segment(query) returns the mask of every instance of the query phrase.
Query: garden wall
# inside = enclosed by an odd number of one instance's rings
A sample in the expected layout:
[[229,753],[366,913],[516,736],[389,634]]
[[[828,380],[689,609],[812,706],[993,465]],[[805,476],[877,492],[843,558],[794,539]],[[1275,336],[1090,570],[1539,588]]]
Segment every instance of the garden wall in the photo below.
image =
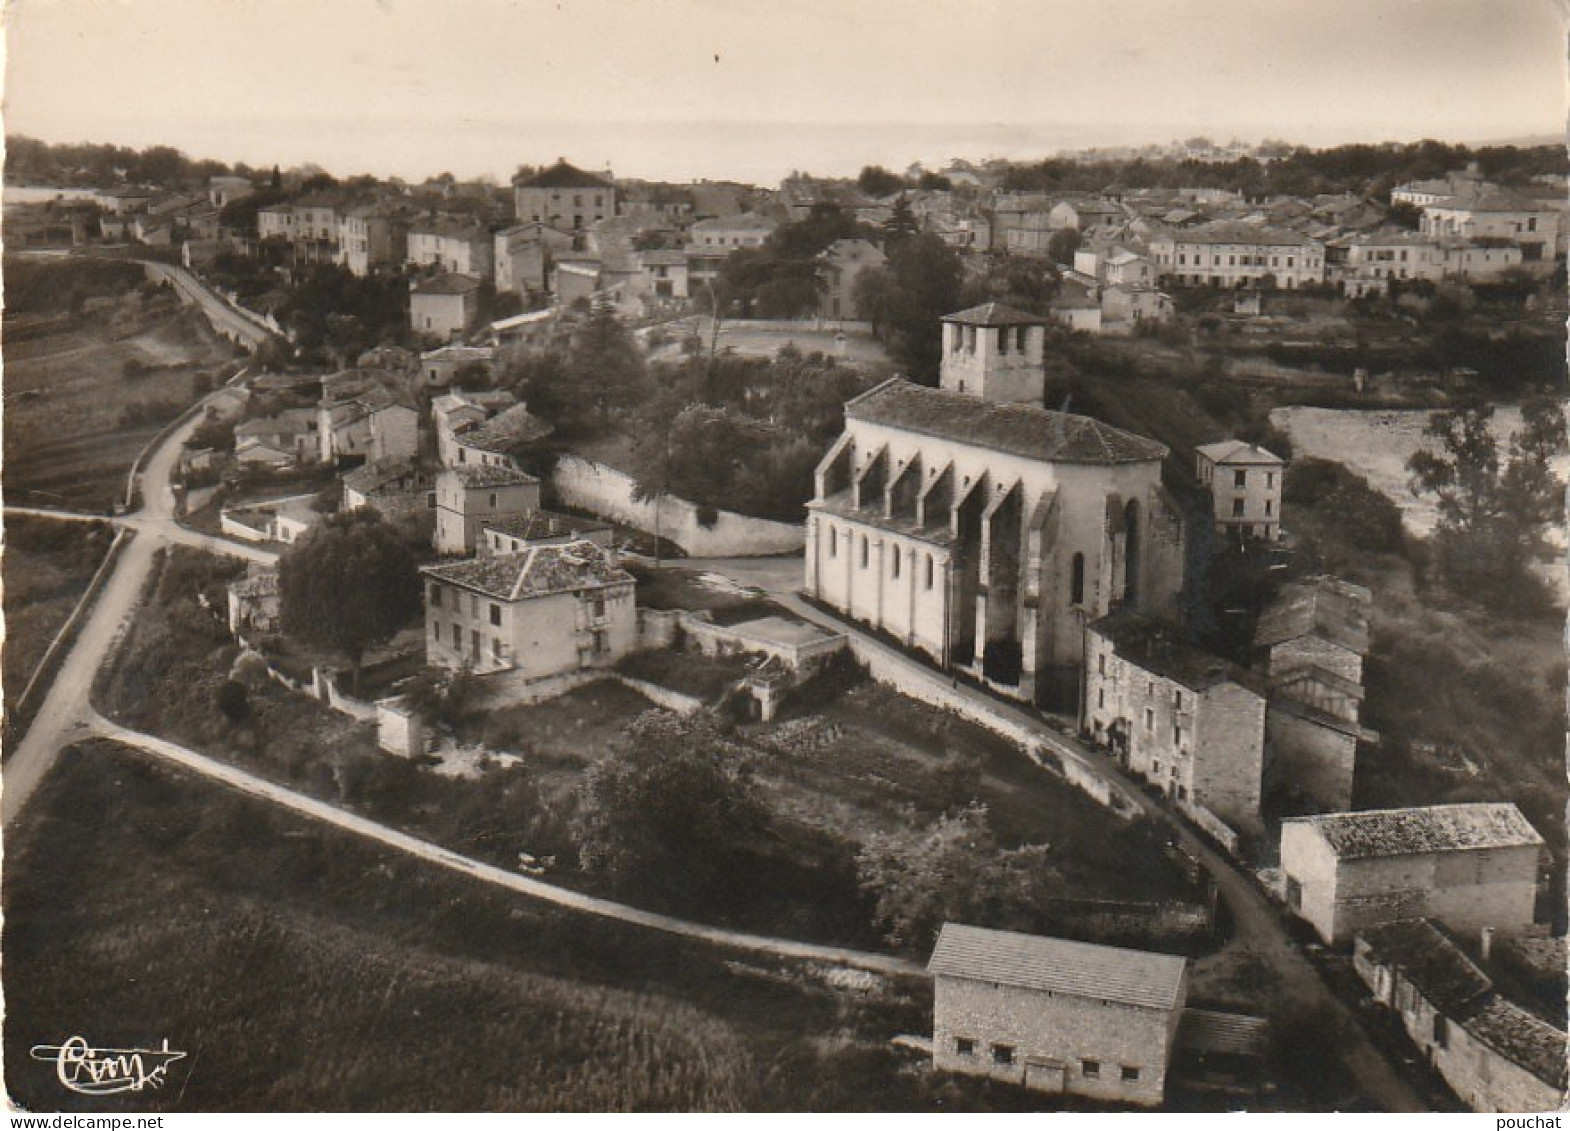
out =
[[551,480],[560,503],[584,510],[651,534],[657,532],[693,557],[741,557],[796,553],[804,548],[804,525],[781,523],[717,510],[714,525],[706,527],[698,523],[698,506],[674,496],[666,496],[658,502],[635,499],[633,477],[611,467],[576,456],[563,456],[558,460]]

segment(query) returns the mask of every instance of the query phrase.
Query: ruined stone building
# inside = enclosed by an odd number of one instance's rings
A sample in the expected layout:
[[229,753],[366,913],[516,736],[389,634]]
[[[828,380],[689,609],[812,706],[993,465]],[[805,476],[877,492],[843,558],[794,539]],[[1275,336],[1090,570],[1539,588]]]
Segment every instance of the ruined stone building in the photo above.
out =
[[1029,702],[1068,708],[1074,703],[1087,623],[1123,606],[1154,613],[1170,612],[1182,582],[1183,518],[1160,482],[1165,446],[1088,417],[1043,409],[1045,322],[997,303],[945,317],[940,389],[894,378],[846,403],[845,431],[819,464],[807,525],[805,589],[821,602],[932,657],[941,667],[973,673],[1001,692]]

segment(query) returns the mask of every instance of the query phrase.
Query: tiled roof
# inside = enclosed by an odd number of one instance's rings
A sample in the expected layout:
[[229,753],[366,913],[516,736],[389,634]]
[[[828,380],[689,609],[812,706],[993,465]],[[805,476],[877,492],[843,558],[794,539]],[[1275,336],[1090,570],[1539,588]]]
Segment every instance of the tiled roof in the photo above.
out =
[[758,231],[771,232],[778,226],[777,222],[767,217],[750,212],[734,215],[709,218],[693,224],[690,230],[696,232],[727,231]]
[[1486,1000],[1473,1015],[1462,1022],[1464,1028],[1487,1046],[1561,1092],[1565,1092],[1570,1072],[1567,1067],[1567,1034],[1496,994]]
[[1034,459],[1068,463],[1113,464],[1147,462],[1163,459],[1168,450],[1156,441],[1117,429],[1093,418],[1047,410],[1034,405],[998,403],[955,392],[916,385],[898,378],[893,378],[846,403],[846,418],[908,430]]
[[1360,859],[1450,851],[1543,845],[1543,839],[1513,803],[1470,803],[1329,814],[1289,819],[1289,823],[1306,822],[1314,826],[1340,859]]
[[1240,440],[1230,439],[1200,446],[1195,450],[1217,464],[1237,464],[1275,466],[1283,466],[1285,461],[1267,450]]
[[1445,929],[1426,919],[1401,921],[1363,929],[1359,933],[1377,964],[1395,967],[1422,995],[1450,1020],[1461,1025],[1478,1042],[1563,1093],[1570,1081],[1570,1045],[1566,1033],[1498,994],[1488,976],[1465,953]]
[[614,187],[609,181],[578,168],[563,160],[559,160],[556,164],[532,177],[516,182],[520,187],[531,188],[587,188],[610,189]]
[[1426,919],[1409,919],[1363,928],[1357,933],[1368,946],[1370,959],[1377,964],[1396,968],[1432,1003],[1452,1018],[1493,987],[1491,980],[1453,941],[1439,926]]
[[1309,636],[1317,636],[1362,655],[1367,653],[1369,646],[1369,613],[1373,594],[1367,588],[1326,575],[1285,586],[1261,615],[1255,630],[1254,643],[1256,648],[1265,648]]
[[1186,960],[1177,956],[955,924],[945,922],[927,968],[933,975],[954,977],[1154,1009],[1174,1009],[1181,1005]]
[[1153,617],[1121,610],[1092,623],[1088,628],[1110,642],[1119,657],[1141,669],[1173,680],[1197,692],[1227,682],[1234,683],[1259,693],[1254,677],[1235,665],[1183,640],[1175,628]]
[[1311,242],[1308,237],[1293,231],[1256,224],[1249,224],[1236,221],[1215,221],[1183,232],[1171,238],[1183,243],[1254,245],[1306,246]]
[[477,291],[481,286],[481,281],[478,277],[454,273],[444,273],[419,283],[413,293],[417,295],[464,295]]
[[455,476],[467,487],[496,487],[538,483],[537,478],[516,468],[503,466],[463,464],[446,470]]
[[1469,187],[1426,206],[1427,208],[1465,210],[1475,212],[1542,212],[1552,210],[1543,202],[1508,189],[1493,185],[1483,185],[1476,187]]
[[993,327],[1016,325],[1045,325],[1045,320],[1037,316],[1023,312],[995,301],[944,316],[942,321],[976,326]]
[[1240,1014],[1186,1007],[1182,1014],[1176,1044],[1191,1052],[1244,1056],[1261,1056],[1267,1051],[1269,1023],[1263,1018]]
[[566,515],[544,510],[535,510],[519,515],[514,515],[482,521],[482,529],[526,541],[567,536],[580,536],[587,533],[612,529],[610,524],[596,519]]
[[446,216],[438,216],[419,221],[410,225],[409,234],[434,236],[441,239],[454,239],[470,242],[488,239],[488,234],[483,225],[477,221]]
[[550,434],[553,430],[549,424],[530,413],[524,405],[513,405],[486,422],[457,436],[457,442],[463,446],[498,454],[510,454],[516,446],[538,440]]
[[635,583],[632,575],[614,565],[610,556],[604,549],[587,540],[558,545],[538,546],[521,552],[474,559],[452,564],[425,567],[421,572],[432,579],[468,588],[499,599],[513,601],[572,591]]
[[419,478],[419,466],[411,459],[369,462],[345,474],[343,480],[345,486],[361,494],[369,494],[390,483],[409,477]]

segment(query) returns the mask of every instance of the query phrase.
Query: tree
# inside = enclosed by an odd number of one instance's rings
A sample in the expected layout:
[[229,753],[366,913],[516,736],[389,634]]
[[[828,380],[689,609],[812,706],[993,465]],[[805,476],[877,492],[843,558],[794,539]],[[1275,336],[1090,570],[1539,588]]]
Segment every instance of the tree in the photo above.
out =
[[883,224],[886,246],[891,248],[900,242],[918,234],[921,230],[918,222],[905,195],[901,194],[893,205],[891,217]]
[[861,171],[857,179],[857,187],[864,194],[874,197],[885,197],[898,192],[906,186],[904,180],[896,174],[880,166],[866,166]]
[[739,855],[759,827],[767,824],[768,812],[753,783],[746,751],[731,740],[711,713],[683,716],[651,710],[630,723],[616,753],[591,765],[584,778],[572,831],[584,869],[608,875],[621,886],[653,887],[678,896],[694,896],[712,890],[727,871],[734,871]]
[[933,233],[923,233],[901,240],[890,249],[886,266],[863,271],[857,279],[854,296],[858,315],[870,321],[890,355],[912,380],[935,385],[941,361],[941,317],[958,309],[961,293],[962,267],[956,252]]
[[342,655],[353,668],[353,687],[358,690],[361,663],[367,649],[390,639],[421,610],[420,589],[414,559],[393,528],[372,508],[358,508],[325,518],[279,557],[282,626],[285,632],[314,647],[330,650]]
[[1048,858],[1049,848],[1043,844],[1002,850],[989,829],[985,806],[973,804],[944,816],[924,831],[877,834],[867,841],[856,859],[859,883],[875,900],[874,920],[893,945],[918,954],[927,953],[944,921],[957,921],[996,928],[1030,930],[1038,923],[1058,877]]
[[1075,254],[1081,245],[1081,237],[1079,231],[1072,227],[1065,227],[1054,233],[1049,239],[1046,250],[1049,258],[1055,263],[1072,266]]
[[1535,397],[1522,404],[1522,428],[1511,435],[1508,459],[1502,458],[1492,427],[1494,408],[1483,403],[1433,414],[1424,434],[1438,444],[1437,450],[1421,449],[1407,461],[1414,492],[1434,497],[1440,514],[1435,536],[1436,562],[1443,576],[1457,592],[1478,592],[1519,611],[1541,590],[1529,568],[1543,550],[1545,526],[1563,522],[1565,497],[1549,462],[1566,448],[1566,426],[1562,404],[1549,397]]
[[588,318],[573,337],[567,360],[567,371],[573,385],[596,406],[599,426],[603,432],[608,426],[612,409],[629,407],[639,401],[644,394],[645,372],[642,352],[610,302],[602,301],[595,304]]

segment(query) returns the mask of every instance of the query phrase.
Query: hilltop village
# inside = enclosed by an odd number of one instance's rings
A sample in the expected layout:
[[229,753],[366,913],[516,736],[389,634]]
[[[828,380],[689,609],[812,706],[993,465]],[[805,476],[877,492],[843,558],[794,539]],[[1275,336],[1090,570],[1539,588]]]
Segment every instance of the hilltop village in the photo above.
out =
[[[776,979],[770,993],[859,994],[840,1032],[912,1106],[1226,1109],[1231,1106],[1551,1111],[1566,1095],[1564,779],[1552,737],[1563,696],[1550,671],[1482,708],[1441,680],[1486,683],[1487,634],[1563,612],[1549,529],[1563,444],[1563,283],[1570,230],[1562,156],[1387,149],[1378,176],[1353,178],[1309,154],[1195,145],[1171,153],[1073,155],[1036,167],[959,163],[837,180],[794,174],[778,186],[643,183],[557,161],[500,186],[441,178],[415,185],[297,170],[172,170],[7,208],[7,278],[47,292],[47,270],[80,272],[70,312],[7,311],[8,335],[82,334],[93,316],[136,330],[194,303],[225,362],[199,375],[131,469],[125,499],[71,516],[8,466],[8,522],[100,518],[129,538],[144,581],[84,710],[96,739],[224,763],[305,805],[326,804],[580,912],[814,966]],[[1429,422],[1388,478],[1308,445],[1315,413]],[[1467,440],[1490,447],[1498,486],[1485,524],[1467,498]],[[9,766],[56,755],[29,685]],[[62,179],[61,155],[22,147],[21,159]],[[16,411],[65,395],[42,383]]]

